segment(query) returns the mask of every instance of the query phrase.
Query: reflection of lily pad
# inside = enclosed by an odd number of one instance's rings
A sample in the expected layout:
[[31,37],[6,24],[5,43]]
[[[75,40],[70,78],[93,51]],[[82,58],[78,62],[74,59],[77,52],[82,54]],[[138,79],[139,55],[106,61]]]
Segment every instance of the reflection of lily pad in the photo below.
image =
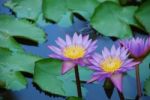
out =
[[150,77],[145,81],[144,86],[144,91],[146,95],[150,96]]
[[14,16],[4,15],[0,15],[0,31],[4,33],[6,33],[11,36],[14,36],[28,39],[32,40],[36,42],[41,43],[45,41],[45,35],[44,31],[39,28],[38,28],[33,24],[32,24],[25,20],[20,20],[16,18],[12,17]]
[[136,24],[136,20],[134,18],[134,14],[137,8],[137,7],[134,6],[122,7],[115,3],[111,2],[105,2],[101,4],[96,8],[94,15],[93,13],[93,17],[92,17],[90,22],[93,28],[94,28],[99,32],[107,36],[113,36],[121,38],[129,37],[132,36],[132,33],[129,25],[131,24],[134,25],[139,26]]
[[27,72],[29,73],[33,73],[34,69],[34,63],[35,61],[40,59],[40,57],[38,57],[27,54],[17,52],[17,53],[12,52],[9,50],[4,48],[0,48],[0,57],[1,55],[0,60],[0,80],[4,82],[5,84],[5,88],[15,90],[19,90],[23,88],[25,88],[26,84],[27,84],[27,80],[26,79],[19,71]]
[[[41,86],[39,87],[45,91],[56,94],[66,96],[75,96],[77,95],[76,90],[76,86],[74,72],[73,70],[69,72],[64,75],[61,75],[61,65],[62,65],[61,61],[52,59],[48,58],[50,59],[44,59],[37,62],[36,64],[34,76],[34,81],[37,85]],[[88,80],[88,78],[90,78],[91,71],[87,69],[82,67],[82,69],[80,66],[79,70],[81,78],[81,80],[85,80],[84,81]],[[85,92],[84,88],[83,87],[82,90],[84,94]]]

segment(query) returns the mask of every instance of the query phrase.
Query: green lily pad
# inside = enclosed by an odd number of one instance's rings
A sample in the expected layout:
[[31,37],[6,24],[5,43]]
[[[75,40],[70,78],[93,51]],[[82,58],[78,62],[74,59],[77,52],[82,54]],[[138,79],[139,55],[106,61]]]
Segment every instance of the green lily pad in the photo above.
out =
[[[36,63],[34,77],[34,81],[42,90],[55,94],[65,96],[76,96],[77,94],[76,89],[76,85],[74,73],[74,70],[69,71],[69,72],[64,75],[61,75],[61,70],[62,62],[59,60],[57,60],[49,58],[48,59],[44,59],[37,62]],[[91,71],[87,69],[84,67],[79,67],[80,79],[83,81],[85,81],[89,79],[91,74]],[[85,94],[85,92],[86,92],[84,88],[82,88],[83,94]]]
[[99,1],[101,3],[107,1],[109,1],[114,2],[119,4],[119,0],[96,0]]
[[78,97],[69,97],[65,100],[84,100]]
[[99,3],[97,0],[67,0],[67,6],[73,13],[77,13],[84,17],[85,19],[89,21],[95,9]]
[[101,3],[96,9],[95,12],[92,17],[90,22],[93,28],[94,28],[99,32],[106,36],[112,36],[120,38],[131,37],[132,35],[132,33],[129,25],[131,24],[137,26],[138,26],[135,19],[134,18],[134,14],[137,8],[136,6],[121,7],[121,6],[116,3],[112,2],[105,2]]
[[22,75],[20,71],[29,73],[33,74],[34,70],[34,62],[42,58],[38,57],[28,54],[26,54],[19,52],[13,52],[5,48],[0,48],[0,57],[1,55],[0,60],[0,81],[3,81],[5,84],[5,88],[13,90],[18,90],[22,89],[26,87],[27,82],[26,78]]
[[14,38],[5,33],[0,32],[0,47],[7,48],[8,48],[12,51],[17,52],[23,52],[23,50],[20,44],[17,43]]
[[36,20],[42,11],[42,0],[10,0],[6,2],[5,5],[7,7],[11,9],[16,13],[17,17],[21,18],[25,18],[33,20]]
[[20,20],[16,18],[12,17],[14,16],[4,15],[0,15],[0,31],[4,33],[6,33],[11,36],[19,37],[29,39],[36,42],[41,43],[45,41],[45,35],[44,31],[39,28],[38,28],[33,24],[32,24],[25,20]]
[[149,21],[150,15],[150,0],[145,0],[147,1],[143,3],[136,12],[136,17],[138,21],[142,24],[148,33],[150,33],[150,19]]

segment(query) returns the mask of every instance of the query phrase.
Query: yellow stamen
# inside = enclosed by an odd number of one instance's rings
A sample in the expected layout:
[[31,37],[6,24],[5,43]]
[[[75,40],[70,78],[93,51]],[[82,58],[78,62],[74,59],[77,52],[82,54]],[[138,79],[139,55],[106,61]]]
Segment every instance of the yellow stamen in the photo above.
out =
[[63,53],[65,57],[73,59],[77,59],[83,57],[85,53],[85,49],[81,46],[75,45],[71,45],[73,46],[69,46],[65,48]]
[[111,58],[113,57],[108,57],[107,59],[103,60],[101,64],[100,65],[105,72],[113,72],[120,68],[122,64],[121,60],[117,57]]

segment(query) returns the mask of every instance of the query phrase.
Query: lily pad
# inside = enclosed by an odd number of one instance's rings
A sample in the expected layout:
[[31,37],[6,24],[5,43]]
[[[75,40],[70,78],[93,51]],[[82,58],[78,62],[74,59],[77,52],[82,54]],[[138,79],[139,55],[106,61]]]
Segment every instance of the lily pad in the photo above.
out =
[[112,2],[107,1],[109,2],[104,2],[99,5],[96,9],[94,15],[93,13],[93,17],[92,17],[90,22],[93,28],[94,28],[99,32],[106,36],[112,36],[120,38],[131,37],[132,35],[131,29],[129,25],[133,25],[138,26],[135,19],[134,18],[134,14],[137,8],[136,6],[121,7],[121,6],[116,3]]
[[85,19],[89,21],[96,7],[98,6],[99,2],[96,0],[67,0],[67,6],[73,13],[77,13],[84,17]]
[[25,18],[33,20],[36,20],[42,11],[42,0],[10,0],[6,2],[5,5],[7,7],[11,9],[16,13],[17,17],[21,18]]
[[36,42],[41,43],[45,41],[45,34],[43,30],[37,27],[33,24],[32,24],[25,20],[20,20],[12,16],[6,15],[0,15],[0,31],[4,33],[6,33],[11,36],[20,37],[22,38],[29,39]]
[[8,49],[4,48],[0,48],[0,57],[1,55],[0,62],[0,81],[2,81],[6,84],[5,87],[5,88],[13,90],[18,90],[22,89],[26,87],[27,82],[26,78],[22,75],[20,71],[29,73],[33,74],[34,70],[34,62],[42,58],[38,57],[28,54],[26,54],[19,52],[13,52]]
[[14,38],[5,33],[0,32],[0,47],[7,48],[8,48],[12,51],[17,52],[21,51],[19,52],[23,52],[23,50],[20,44],[17,43]]
[[[72,70],[64,75],[61,75],[61,70],[62,62],[59,60],[57,60],[49,58],[48,59],[44,59],[37,62],[36,63],[35,71],[34,76],[34,81],[42,90],[55,94],[65,96],[75,96],[77,95],[76,88],[76,84],[75,80],[74,71]],[[79,72],[81,77],[80,77],[82,81],[86,81],[89,77],[90,78],[91,73],[92,72],[84,67],[79,67]],[[82,88],[83,94],[85,94],[85,92],[86,92],[84,88]]]
[[145,0],[147,1],[143,3],[136,12],[136,17],[138,21],[142,24],[149,34],[150,32],[150,19],[149,21],[150,15],[150,0]]

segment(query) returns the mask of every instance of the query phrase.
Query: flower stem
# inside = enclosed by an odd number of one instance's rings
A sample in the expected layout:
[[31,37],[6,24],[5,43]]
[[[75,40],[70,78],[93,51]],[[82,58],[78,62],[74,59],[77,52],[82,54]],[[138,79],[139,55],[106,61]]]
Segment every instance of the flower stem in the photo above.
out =
[[82,98],[82,94],[80,81],[79,73],[78,69],[78,65],[77,64],[74,68],[75,72],[76,83],[78,96],[80,98]]
[[120,98],[120,100],[125,100],[123,93],[122,93],[117,89],[118,94]]
[[137,89],[137,96],[140,98],[142,96],[141,87],[140,79],[139,70],[139,65],[137,65],[136,68],[136,77]]

